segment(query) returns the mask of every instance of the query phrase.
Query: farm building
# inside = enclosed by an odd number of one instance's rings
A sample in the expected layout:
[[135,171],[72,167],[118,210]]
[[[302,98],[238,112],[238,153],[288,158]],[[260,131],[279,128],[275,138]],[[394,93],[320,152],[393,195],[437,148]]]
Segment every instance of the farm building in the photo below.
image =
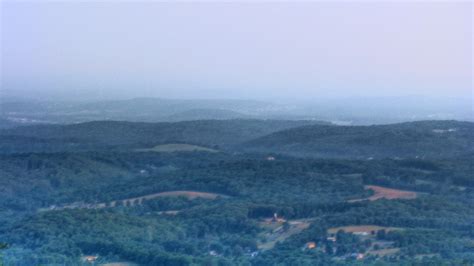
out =
[[316,243],[312,241],[311,242],[307,242],[305,245],[305,249],[313,249],[317,247]]

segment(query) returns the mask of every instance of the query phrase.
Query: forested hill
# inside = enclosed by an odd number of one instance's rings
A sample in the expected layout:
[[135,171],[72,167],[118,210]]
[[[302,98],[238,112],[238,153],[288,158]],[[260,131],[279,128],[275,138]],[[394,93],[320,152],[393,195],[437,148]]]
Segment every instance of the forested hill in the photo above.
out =
[[[453,121],[411,123],[364,127],[316,125],[306,121],[227,120],[168,123],[96,122],[70,125],[49,125],[0,130],[0,245],[7,248],[0,251],[0,265],[85,265],[87,257],[95,260],[94,265],[110,263],[137,265],[461,265],[474,265],[474,203],[473,124]],[[297,158],[276,153],[334,157],[339,150],[344,157],[358,157],[362,159],[312,158]],[[394,158],[419,153],[420,158]],[[446,158],[427,158],[441,153]]]
[[5,129],[12,128],[18,126],[22,125],[16,122],[5,119],[0,118],[0,129]]
[[77,151],[111,149],[131,150],[152,148],[157,145],[178,143],[198,145],[219,150],[265,153],[278,153],[296,156],[335,158],[406,158],[438,158],[461,155],[474,151],[474,123],[453,121],[425,121],[385,125],[363,126],[336,126],[314,121],[248,120],[234,120],[205,120],[170,123],[151,123],[108,121],[99,121],[68,125],[39,125],[0,130],[0,153]]
[[10,129],[0,130],[0,151],[4,153],[19,152],[37,152],[70,151],[90,150],[108,148],[150,148],[157,144],[176,143],[185,143],[201,145],[216,148],[226,148],[278,131],[294,127],[319,123],[314,121],[241,120],[203,120],[199,121],[192,121],[172,123],[149,123],[106,121],[99,121],[68,125],[42,125],[21,127]]
[[346,157],[357,158],[406,157],[445,157],[463,154],[474,151],[474,123],[470,122],[446,121],[421,121],[415,122],[386,125],[362,126],[338,126],[316,125],[304,126],[273,133],[248,142],[244,146],[246,151],[270,152],[281,153],[297,156],[326,157],[342,158]]

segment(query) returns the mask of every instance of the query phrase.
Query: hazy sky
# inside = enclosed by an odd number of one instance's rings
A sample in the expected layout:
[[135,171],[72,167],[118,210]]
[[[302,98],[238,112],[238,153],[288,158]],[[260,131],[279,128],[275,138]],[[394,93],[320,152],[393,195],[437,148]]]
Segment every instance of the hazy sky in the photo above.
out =
[[65,1],[50,1],[41,3],[10,1],[2,1],[1,25],[2,95],[21,94],[32,97],[54,94],[94,98],[151,96],[181,98],[311,98],[323,96],[451,95],[469,97],[472,92],[473,61],[472,48],[472,3],[425,2],[411,3],[340,2],[260,3],[239,2],[225,3],[185,3],[134,1],[127,2],[87,1],[72,3]]

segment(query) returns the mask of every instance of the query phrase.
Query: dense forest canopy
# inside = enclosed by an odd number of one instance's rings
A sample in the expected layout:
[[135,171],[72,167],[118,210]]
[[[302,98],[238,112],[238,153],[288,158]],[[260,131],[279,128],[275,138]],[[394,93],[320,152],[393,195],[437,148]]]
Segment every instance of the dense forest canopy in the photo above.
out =
[[262,151],[284,153],[300,156],[326,157],[340,157],[344,158],[351,157],[364,158],[403,157],[421,158],[430,157],[450,157],[474,151],[474,123],[453,121],[422,121],[416,122],[387,125],[359,126],[342,126],[312,125],[284,130],[246,142],[246,148],[250,151]]
[[474,264],[474,156],[472,123],[451,121],[431,121],[375,126],[336,126],[307,121],[207,120],[173,123],[95,122],[69,125],[46,125],[10,128],[0,131],[0,237],[2,260],[5,265],[88,265],[118,262],[134,265],[465,265]]

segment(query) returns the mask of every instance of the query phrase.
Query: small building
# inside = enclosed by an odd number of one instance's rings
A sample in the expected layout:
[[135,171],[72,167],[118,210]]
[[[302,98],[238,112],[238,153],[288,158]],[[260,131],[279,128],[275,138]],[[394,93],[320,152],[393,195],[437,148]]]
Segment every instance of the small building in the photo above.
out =
[[286,222],[286,219],[279,217],[278,217],[277,213],[274,213],[273,218],[272,216],[271,222],[276,223],[282,223]]
[[350,257],[355,259],[357,260],[361,260],[365,258],[363,257],[365,257],[363,253],[354,253],[350,254]]
[[89,263],[94,263],[98,258],[98,256],[96,255],[94,256],[91,255],[87,256],[83,256],[82,259],[84,262]]
[[272,222],[277,222],[278,218],[277,213],[274,213],[272,220]]
[[305,245],[305,249],[313,249],[317,247],[316,243],[312,241],[311,242],[307,242]]
[[327,240],[332,242],[336,242],[336,237],[332,236],[328,237],[327,236]]

